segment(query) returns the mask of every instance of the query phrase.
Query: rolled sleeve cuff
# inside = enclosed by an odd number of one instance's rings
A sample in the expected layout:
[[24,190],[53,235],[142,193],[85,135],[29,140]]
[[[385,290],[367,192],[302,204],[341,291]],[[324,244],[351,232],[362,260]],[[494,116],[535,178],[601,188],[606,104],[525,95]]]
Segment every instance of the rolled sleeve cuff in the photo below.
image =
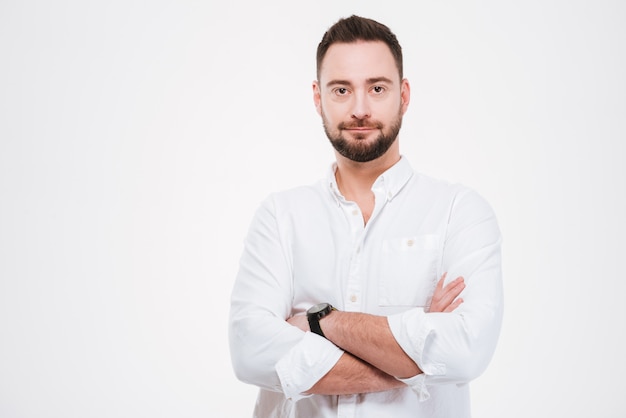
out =
[[298,344],[288,351],[276,364],[275,369],[279,378],[283,392],[286,398],[294,401],[311,396],[303,393],[308,390],[324,376],[329,372],[331,368],[335,365],[343,353],[343,351],[332,343],[324,338],[311,332],[307,332]]
[[431,336],[436,332],[426,313],[421,309],[416,308],[397,314],[387,317],[388,324],[395,339],[408,356],[416,363],[423,373],[407,379],[397,379],[408,385],[418,396],[421,401],[428,399],[429,395],[426,384],[427,376],[444,375],[446,372],[445,364],[429,362],[427,359],[428,342]]
[[398,378],[396,379],[404,383],[412,389],[417,395],[420,402],[428,400],[431,397],[426,386],[426,377],[424,373],[422,373],[412,377],[404,379]]

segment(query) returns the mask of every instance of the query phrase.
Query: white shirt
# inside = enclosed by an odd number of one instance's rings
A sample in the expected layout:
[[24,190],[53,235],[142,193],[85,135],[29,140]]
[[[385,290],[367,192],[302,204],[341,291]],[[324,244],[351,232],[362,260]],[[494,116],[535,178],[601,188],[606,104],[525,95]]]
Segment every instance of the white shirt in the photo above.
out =
[[[250,226],[232,294],[229,330],[232,363],[238,379],[260,387],[254,416],[260,418],[281,417],[353,417],[363,418],[442,417],[459,418],[471,416],[468,383],[485,370],[495,349],[502,320],[501,236],[493,211],[482,197],[464,186],[449,184],[414,172],[404,156],[400,161],[380,176],[372,186],[376,205],[366,226],[358,205],[343,198],[336,184],[333,165],[326,180],[271,195],[260,205]],[[332,368],[343,352],[333,343],[311,332],[304,332],[286,322],[289,317],[301,314],[318,302],[328,302],[340,310],[387,316],[392,333],[400,345],[424,373],[405,380],[406,388],[381,392],[346,396],[302,395]],[[437,281],[445,271],[449,281],[461,275],[465,278],[464,303],[452,313],[426,313]]]

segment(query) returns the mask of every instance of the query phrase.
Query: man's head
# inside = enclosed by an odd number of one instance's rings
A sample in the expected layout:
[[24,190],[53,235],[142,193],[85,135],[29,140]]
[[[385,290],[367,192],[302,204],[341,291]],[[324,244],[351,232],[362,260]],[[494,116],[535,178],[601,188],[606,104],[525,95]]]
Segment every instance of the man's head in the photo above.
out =
[[322,116],[325,133],[338,154],[346,159],[361,163],[374,160],[386,154],[391,158],[399,154],[396,140],[401,126],[402,117],[407,108],[410,97],[410,88],[407,80],[402,78],[402,55],[401,48],[394,34],[385,26],[370,19],[353,16],[340,20],[327,31],[318,47],[317,56],[317,81],[313,82],[314,100],[318,113]]
[[323,61],[330,46],[336,43],[354,43],[358,41],[380,41],[386,44],[394,58],[398,71],[400,80],[403,78],[403,60],[402,49],[394,33],[386,26],[374,20],[353,15],[348,18],[341,19],[329,28],[318,45],[316,62],[317,64],[317,79],[320,80],[320,71]]

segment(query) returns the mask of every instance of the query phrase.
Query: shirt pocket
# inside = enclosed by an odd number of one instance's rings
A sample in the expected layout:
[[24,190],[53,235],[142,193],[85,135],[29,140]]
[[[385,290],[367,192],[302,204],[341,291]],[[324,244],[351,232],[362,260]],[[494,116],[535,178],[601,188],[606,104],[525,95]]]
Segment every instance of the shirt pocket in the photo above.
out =
[[384,240],[382,244],[382,256],[381,269],[379,277],[379,306],[399,306],[426,307],[430,302],[437,281],[438,235],[430,234]]

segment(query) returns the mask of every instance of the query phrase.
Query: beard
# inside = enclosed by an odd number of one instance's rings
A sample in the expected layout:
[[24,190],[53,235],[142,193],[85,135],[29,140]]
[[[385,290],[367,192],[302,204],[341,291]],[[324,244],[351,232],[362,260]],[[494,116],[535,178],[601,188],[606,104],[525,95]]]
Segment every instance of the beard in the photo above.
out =
[[[346,123],[342,122],[337,125],[337,129],[331,131],[327,118],[322,110],[322,117],[324,130],[329,140],[336,151],[344,157],[353,161],[362,163],[374,160],[385,154],[397,138],[401,127],[402,119],[401,113],[392,121],[386,130],[384,123],[373,120],[367,120],[359,119],[350,123]],[[343,130],[356,127],[366,127],[380,130],[379,136],[372,141],[365,140],[365,135],[354,135],[354,139],[348,139],[343,134]]]

